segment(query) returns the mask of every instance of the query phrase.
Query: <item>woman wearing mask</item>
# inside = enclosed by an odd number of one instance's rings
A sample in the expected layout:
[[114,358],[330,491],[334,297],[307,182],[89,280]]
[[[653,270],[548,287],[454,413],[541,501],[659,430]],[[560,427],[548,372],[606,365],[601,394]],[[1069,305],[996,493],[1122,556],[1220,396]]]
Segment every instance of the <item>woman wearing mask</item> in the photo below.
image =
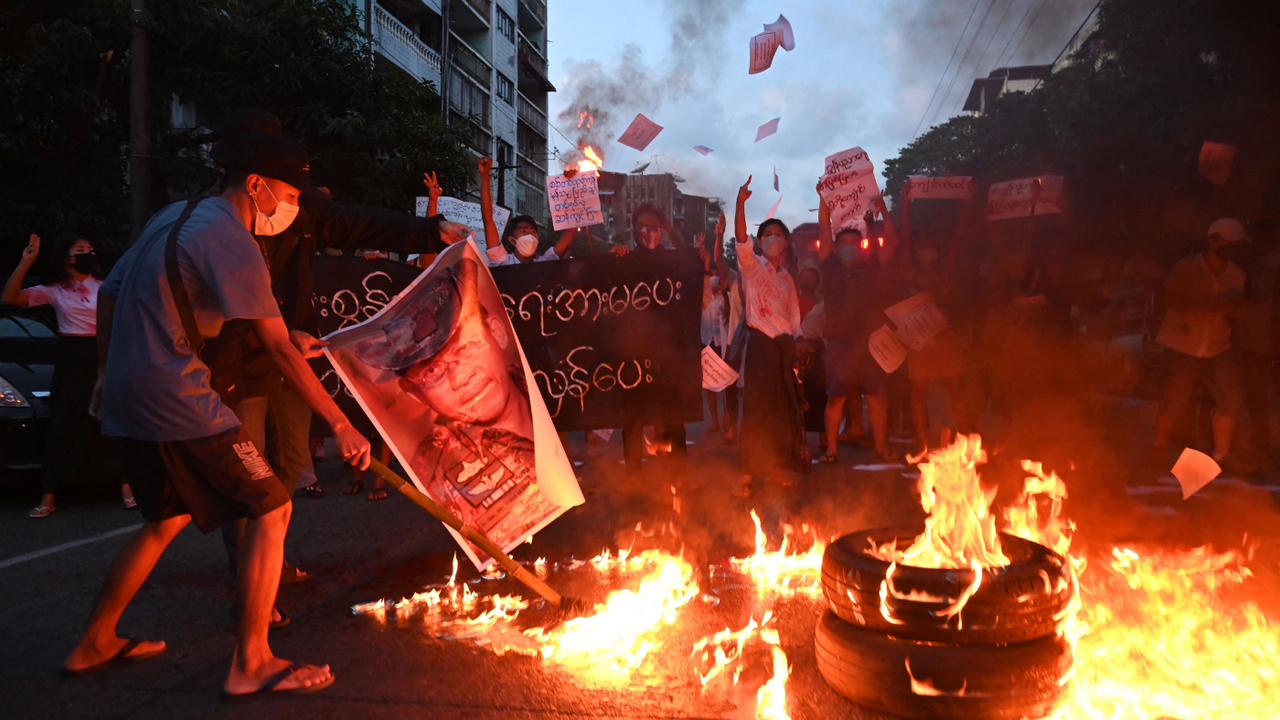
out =
[[[4,286],[3,302],[23,307],[52,305],[56,313],[60,335],[50,391],[50,405],[42,473],[42,499],[29,513],[30,518],[44,518],[56,510],[55,493],[60,486],[75,477],[85,461],[91,460],[101,473],[116,478],[124,477],[118,442],[102,436],[99,422],[88,414],[88,407],[97,378],[98,360],[96,341],[97,292],[104,276],[91,243],[80,235],[63,234],[54,242],[50,254],[52,266],[48,284],[21,289],[22,281],[40,253],[40,237],[32,234],[19,263]],[[125,508],[137,507],[129,486],[126,482],[121,488]]]
[[751,196],[750,179],[739,189],[736,205],[735,235],[739,265],[745,296],[747,331],[748,335],[743,366],[743,404],[740,445],[741,484],[734,495],[748,498],[752,492],[752,477],[758,476],[774,480],[785,486],[792,485],[791,472],[808,470],[802,413],[802,398],[792,367],[795,351],[795,338],[801,335],[801,318],[795,281],[786,268],[786,257],[790,242],[790,231],[780,220],[768,219],[759,226],[759,246],[764,256],[756,255],[747,232],[744,203]]
[[506,233],[507,245],[500,241],[494,218],[491,184],[492,158],[482,157],[477,160],[480,180],[480,202],[486,241],[486,253],[489,265],[493,267],[534,262],[554,261],[566,258],[571,244],[580,228],[566,230],[554,246],[539,254],[539,228],[532,216],[520,215],[513,218],[507,224]]

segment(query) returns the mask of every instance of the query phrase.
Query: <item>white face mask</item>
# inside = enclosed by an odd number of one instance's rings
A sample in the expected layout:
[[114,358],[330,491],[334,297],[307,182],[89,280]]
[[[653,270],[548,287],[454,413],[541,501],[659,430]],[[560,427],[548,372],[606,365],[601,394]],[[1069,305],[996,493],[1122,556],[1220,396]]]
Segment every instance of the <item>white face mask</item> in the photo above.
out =
[[263,213],[257,209],[256,200],[254,202],[256,217],[254,230],[256,235],[267,236],[277,235],[289,227],[295,219],[299,211],[299,206],[295,204],[290,204],[279,201],[269,187],[264,181],[264,186],[273,199],[278,200],[275,210],[269,215]]
[[785,250],[785,239],[775,236],[769,236],[763,239],[762,247],[764,254],[768,257],[776,257],[782,255]]
[[537,236],[529,234],[525,234],[516,238],[515,243],[517,254],[523,257],[530,257],[536,252],[539,242]]

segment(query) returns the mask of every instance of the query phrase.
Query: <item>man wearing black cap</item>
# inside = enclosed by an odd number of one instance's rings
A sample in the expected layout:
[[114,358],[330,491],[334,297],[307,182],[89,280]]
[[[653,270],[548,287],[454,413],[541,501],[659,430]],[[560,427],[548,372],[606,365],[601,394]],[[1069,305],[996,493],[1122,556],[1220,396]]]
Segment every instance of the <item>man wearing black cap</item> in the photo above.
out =
[[246,543],[240,564],[237,643],[223,691],[227,699],[261,693],[311,692],[330,685],[334,678],[327,666],[299,665],[274,656],[266,639],[292,503],[258,448],[210,385],[209,368],[197,353],[203,338],[215,337],[226,319],[250,319],[269,355],[294,390],[332,426],[340,452],[353,465],[368,466],[370,444],[352,428],[293,345],[271,292],[267,267],[250,231],[261,218],[277,218],[308,182],[309,161],[304,150],[276,135],[256,134],[240,139],[233,151],[237,164],[220,196],[170,205],[154,215],[100,289],[98,313],[100,370],[92,411],[100,414],[105,434],[122,437],[138,503],[146,523],[114,560],[83,635],[64,663],[63,675],[73,677],[164,653],[165,643],[130,640],[115,634],[119,618],[171,540],[192,520],[206,533],[228,522],[248,517]]

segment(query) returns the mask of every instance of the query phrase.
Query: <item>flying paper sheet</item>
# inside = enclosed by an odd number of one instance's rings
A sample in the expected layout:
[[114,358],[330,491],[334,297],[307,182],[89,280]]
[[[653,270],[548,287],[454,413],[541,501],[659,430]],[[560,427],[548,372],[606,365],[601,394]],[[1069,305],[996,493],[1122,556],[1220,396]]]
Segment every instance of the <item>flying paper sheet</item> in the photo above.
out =
[[[477,233],[483,233],[483,217],[481,206],[477,203],[468,202],[449,197],[440,197],[437,202],[437,209],[447,220],[468,225]],[[494,221],[499,233],[503,231],[511,215],[511,210],[495,205],[494,210]],[[419,217],[425,217],[429,201],[429,197],[416,197],[415,214]]]
[[784,196],[780,195],[776,202],[772,205],[768,211],[765,220],[772,219],[775,215],[779,207],[783,197]]
[[[988,191],[987,216],[989,220],[994,220],[1027,217],[1032,216],[1034,196],[1034,216],[1062,213],[1062,176],[1049,175],[1015,180],[991,185]],[[1035,197],[1034,189],[1040,180],[1039,196]]]
[[891,373],[897,370],[906,359],[907,355],[906,349],[897,339],[886,324],[872,333],[869,338],[868,347],[873,357],[886,373]]
[[[471,243],[458,243],[441,252],[432,266],[367,320],[327,335],[325,353],[347,389],[352,393],[418,488],[508,552],[583,499],[574,474],[486,264]],[[496,561],[450,528],[469,558],[481,569]]]
[[789,22],[781,13],[778,20],[772,23],[765,24],[763,29],[767,32],[772,32],[779,35],[781,48],[789,52],[794,50],[795,45],[793,31]]
[[750,50],[750,57],[749,74],[757,74],[770,68],[774,57],[780,45],[780,36],[772,32],[765,32],[752,37],[749,44]]
[[638,114],[630,125],[617,140],[621,144],[643,151],[664,128],[658,125],[642,114]]
[[940,177],[910,176],[907,182],[904,192],[905,199],[970,199],[975,191],[975,184],[971,177]]
[[757,136],[754,142],[759,142],[760,140],[777,132],[780,118],[774,118],[758,128]]
[[821,180],[820,196],[830,210],[833,229],[837,231],[850,227],[862,227],[863,217],[872,199],[880,195],[874,172],[874,167],[865,152],[859,146],[827,157],[824,162],[825,173]]
[[692,147],[695,151],[704,156],[708,155],[710,153],[714,151],[712,149],[703,145],[699,145]]
[[571,228],[600,224],[603,220],[598,185],[598,178],[596,172],[579,172],[572,178],[566,178],[564,174],[547,177],[546,183],[554,230],[558,231]]
[[1229,177],[1233,161],[1237,150],[1237,146],[1207,141],[1202,146],[1199,156],[1198,171],[1202,176],[1219,186],[1225,185]]
[[1203,453],[1190,448],[1185,448],[1172,469],[1172,473],[1182,487],[1184,501],[1190,497],[1212,481],[1221,474],[1221,468],[1213,458]]
[[709,346],[705,346],[701,353],[701,364],[703,377],[702,384],[703,388],[715,392],[720,392],[737,381],[739,374],[729,365]]
[[775,191],[779,191],[779,181],[778,176],[776,170],[776,165],[773,168],[773,186]]
[[921,349],[936,335],[948,326],[945,317],[936,304],[930,293],[924,292],[891,306],[884,311],[897,328],[895,336],[906,345],[917,351]]

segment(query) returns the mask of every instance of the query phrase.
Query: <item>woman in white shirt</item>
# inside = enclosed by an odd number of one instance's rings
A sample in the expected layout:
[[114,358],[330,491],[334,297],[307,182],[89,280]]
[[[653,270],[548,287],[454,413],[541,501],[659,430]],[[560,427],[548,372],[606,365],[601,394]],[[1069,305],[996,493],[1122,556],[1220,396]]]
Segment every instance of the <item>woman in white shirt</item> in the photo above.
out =
[[[118,441],[102,436],[99,422],[88,414],[89,403],[97,377],[98,361],[96,338],[97,293],[103,277],[92,243],[80,236],[68,234],[59,237],[51,247],[52,269],[47,284],[22,289],[23,279],[39,255],[40,237],[32,234],[19,263],[5,285],[2,298],[4,302],[23,307],[50,305],[55,309],[60,337],[50,391],[48,421],[42,471],[42,499],[28,514],[33,518],[44,518],[56,510],[54,499],[57,488],[76,476],[86,461],[92,461],[100,473],[117,479],[124,476]],[[137,506],[127,483],[121,487],[126,509]]]
[[795,282],[786,266],[787,251],[790,245],[790,234],[785,224],[776,219],[768,219],[759,226],[759,245],[764,255],[756,255],[747,232],[744,203],[751,196],[750,176],[737,195],[735,233],[739,268],[744,294],[748,338],[743,363],[743,404],[739,443],[741,483],[734,495],[749,497],[752,491],[752,477],[760,476],[787,486],[795,483],[791,473],[808,471],[807,447],[803,426],[802,396],[792,366],[795,353],[794,339],[802,334],[798,295]]

